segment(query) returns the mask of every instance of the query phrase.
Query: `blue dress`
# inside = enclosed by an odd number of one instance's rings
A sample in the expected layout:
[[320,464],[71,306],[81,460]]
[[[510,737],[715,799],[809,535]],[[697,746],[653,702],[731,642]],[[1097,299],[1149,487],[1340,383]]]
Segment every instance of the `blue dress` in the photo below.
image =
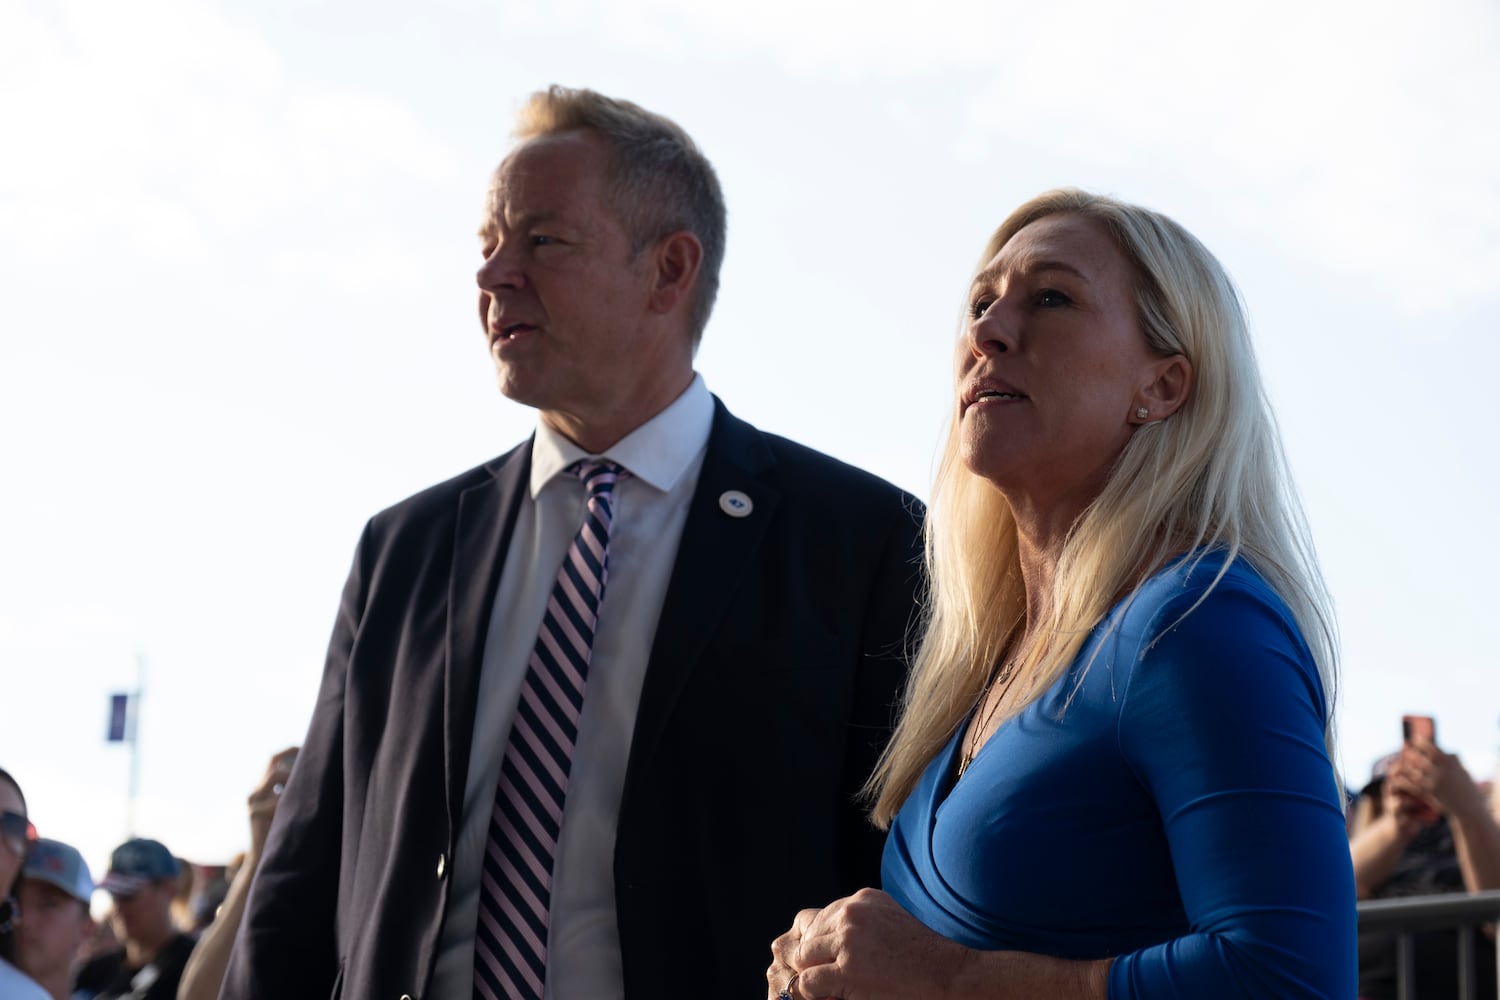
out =
[[1338,785],[1324,746],[1325,694],[1313,660],[1285,604],[1244,560],[1236,560],[1206,599],[1183,619],[1224,561],[1212,553],[1191,568],[1185,559],[1161,570],[1096,626],[1068,673],[1040,699],[1000,727],[955,783],[962,731],[931,764],[892,824],[883,859],[883,888],[926,926],[966,946],[988,950],[1018,950],[1074,959],[1115,958],[1109,973],[1109,998],[1355,997],[1356,984],[1355,890]]

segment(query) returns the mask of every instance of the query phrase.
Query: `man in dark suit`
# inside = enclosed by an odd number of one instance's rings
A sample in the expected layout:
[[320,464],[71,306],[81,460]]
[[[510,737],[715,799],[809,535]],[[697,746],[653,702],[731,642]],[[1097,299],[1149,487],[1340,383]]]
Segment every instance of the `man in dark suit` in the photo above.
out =
[[[546,996],[552,1000],[756,995],[772,940],[797,911],[877,883],[882,836],[867,823],[857,794],[890,733],[920,581],[920,505],[893,485],[735,419],[694,374],[691,358],[712,306],[724,247],[724,203],[712,168],[681,128],[630,103],[554,87],[522,109],[515,148],[493,176],[481,238],[480,313],[503,394],[540,411],[536,436],[513,451],[376,515],[365,529],[344,594],[312,723],[278,810],[226,978],[225,998]],[[537,707],[577,681],[581,713],[571,722]],[[570,673],[557,644],[564,632],[578,642],[578,668]],[[588,531],[593,555],[574,562]]]

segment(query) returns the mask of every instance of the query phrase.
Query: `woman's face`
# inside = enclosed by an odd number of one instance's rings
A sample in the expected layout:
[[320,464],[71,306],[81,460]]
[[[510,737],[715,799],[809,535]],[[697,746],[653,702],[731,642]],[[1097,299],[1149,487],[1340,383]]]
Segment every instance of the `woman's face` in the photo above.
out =
[[1022,498],[1041,509],[1080,509],[1100,491],[1112,465],[1138,424],[1164,415],[1136,416],[1136,407],[1153,402],[1152,387],[1168,360],[1151,351],[1138,322],[1133,267],[1102,225],[1081,216],[1064,214],[1045,217],[1023,228],[1007,242],[981,272],[971,291],[968,326],[960,342],[957,383],[960,456],[969,469],[999,486],[1014,501]]
[[[6,836],[0,836],[0,898],[9,892],[17,877],[24,862],[24,853],[18,853],[8,830]],[[25,816],[26,812],[25,803],[18,790],[7,781],[0,779],[0,814],[5,812]]]

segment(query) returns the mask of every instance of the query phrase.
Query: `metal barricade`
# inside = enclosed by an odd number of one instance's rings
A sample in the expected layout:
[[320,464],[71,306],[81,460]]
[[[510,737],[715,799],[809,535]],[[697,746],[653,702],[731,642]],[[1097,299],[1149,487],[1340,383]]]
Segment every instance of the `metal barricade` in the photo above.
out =
[[[1484,932],[1480,925],[1500,922],[1500,889],[1470,894],[1450,894],[1363,901],[1358,904],[1358,926],[1360,931],[1397,932],[1397,1000],[1448,1000],[1448,998],[1421,998],[1416,994],[1415,981],[1414,934],[1421,931],[1456,928],[1458,936],[1458,962],[1459,1000],[1478,1000],[1476,987],[1473,977],[1475,934]],[[1497,949],[1497,965],[1500,965],[1500,949]],[[1499,967],[1496,981],[1500,981]]]

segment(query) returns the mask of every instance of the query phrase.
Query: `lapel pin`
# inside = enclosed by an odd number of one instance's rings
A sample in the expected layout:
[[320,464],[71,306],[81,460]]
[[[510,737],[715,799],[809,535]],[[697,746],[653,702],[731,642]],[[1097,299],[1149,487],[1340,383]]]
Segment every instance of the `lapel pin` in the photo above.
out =
[[736,490],[731,490],[723,492],[719,498],[719,505],[722,511],[733,518],[743,518],[749,516],[753,509],[753,503],[750,497],[743,492]]

